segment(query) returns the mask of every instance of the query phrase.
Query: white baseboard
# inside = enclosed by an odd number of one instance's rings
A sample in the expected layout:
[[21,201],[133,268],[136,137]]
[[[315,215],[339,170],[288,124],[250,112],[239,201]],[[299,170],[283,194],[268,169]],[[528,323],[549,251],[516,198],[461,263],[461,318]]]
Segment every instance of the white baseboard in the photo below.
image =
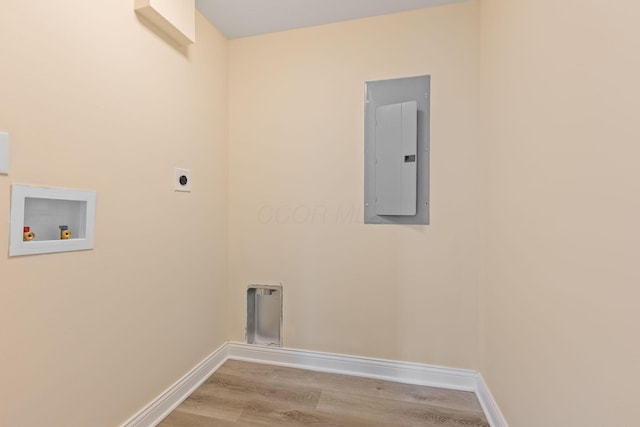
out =
[[229,358],[312,370],[372,378],[412,384],[468,391],[475,391],[477,382],[477,371],[440,367],[420,364],[318,352],[312,351],[259,346],[240,343],[226,343],[229,350]]
[[477,373],[477,386],[475,392],[478,399],[482,407],[486,417],[491,427],[509,427],[495,400],[481,374]]
[[205,359],[150,403],[138,413],[123,424],[122,427],[152,427],[158,424],[172,411],[178,406],[192,393],[228,359],[227,345],[224,344]]
[[260,346],[228,341],[141,411],[124,424],[123,427],[154,427],[183,401],[228,359],[240,360],[284,366],[386,380],[404,383],[475,392],[479,400],[491,427],[508,427],[506,422],[481,375],[476,371],[419,364],[311,351]]

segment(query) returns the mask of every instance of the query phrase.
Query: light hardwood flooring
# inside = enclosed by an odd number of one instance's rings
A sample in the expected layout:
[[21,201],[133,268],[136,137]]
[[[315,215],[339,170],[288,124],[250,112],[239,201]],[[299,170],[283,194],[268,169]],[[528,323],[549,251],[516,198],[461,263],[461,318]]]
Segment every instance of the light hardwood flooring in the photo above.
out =
[[365,426],[369,427],[390,426],[432,426],[437,427],[464,426],[489,427],[474,393],[411,385],[371,379],[229,360],[161,423],[160,427],[258,426]]

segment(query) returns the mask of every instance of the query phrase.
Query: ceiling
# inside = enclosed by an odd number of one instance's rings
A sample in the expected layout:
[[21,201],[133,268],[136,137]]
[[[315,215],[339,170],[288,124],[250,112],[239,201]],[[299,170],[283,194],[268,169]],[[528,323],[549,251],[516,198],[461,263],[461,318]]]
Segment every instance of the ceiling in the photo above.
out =
[[465,0],[196,0],[196,8],[227,37],[231,39],[343,21],[398,12],[457,2]]

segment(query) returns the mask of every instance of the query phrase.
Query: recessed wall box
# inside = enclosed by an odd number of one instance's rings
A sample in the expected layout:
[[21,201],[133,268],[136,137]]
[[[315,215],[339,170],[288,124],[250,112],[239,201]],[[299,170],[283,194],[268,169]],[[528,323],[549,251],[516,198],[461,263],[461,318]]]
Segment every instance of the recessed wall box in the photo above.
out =
[[280,347],[282,343],[282,285],[250,285],[247,291],[247,316],[246,339],[248,344],[254,344]]
[[[31,186],[23,185],[12,185],[9,256],[13,256],[84,250],[93,249],[96,206],[96,195],[94,191]],[[30,239],[25,239],[25,231],[26,227],[35,236]],[[61,232],[61,225],[67,232],[64,239]]]
[[365,223],[380,224],[429,224],[429,120],[430,76],[416,77],[366,82],[365,127],[365,200],[364,219]]
[[0,132],[0,174],[8,174],[9,170],[9,137],[8,133]]

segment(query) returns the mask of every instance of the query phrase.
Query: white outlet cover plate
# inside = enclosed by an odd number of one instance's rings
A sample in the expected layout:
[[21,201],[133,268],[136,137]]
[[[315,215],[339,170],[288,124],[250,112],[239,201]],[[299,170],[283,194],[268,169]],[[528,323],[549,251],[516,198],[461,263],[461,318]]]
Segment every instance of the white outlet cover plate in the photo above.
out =
[[[174,181],[174,187],[175,191],[186,192],[191,192],[191,171],[186,169],[179,168],[175,168]],[[186,177],[187,182],[183,185],[180,181],[181,177]]]
[[8,174],[9,170],[9,134],[7,133],[0,132],[0,174]]

